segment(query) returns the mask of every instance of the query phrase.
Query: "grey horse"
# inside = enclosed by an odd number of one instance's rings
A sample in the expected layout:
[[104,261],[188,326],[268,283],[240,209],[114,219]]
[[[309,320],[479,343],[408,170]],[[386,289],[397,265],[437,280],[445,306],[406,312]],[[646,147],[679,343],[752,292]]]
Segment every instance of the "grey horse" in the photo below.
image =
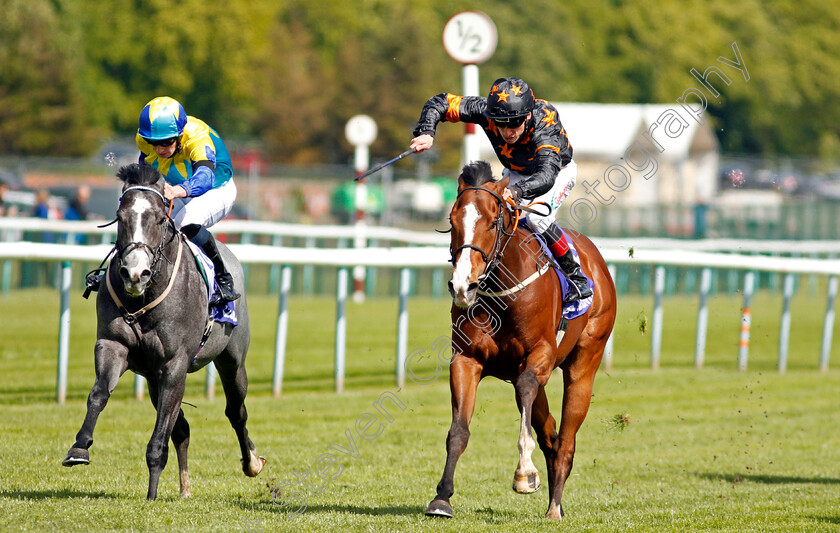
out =
[[[65,467],[89,463],[94,427],[121,375],[128,369],[146,378],[151,400],[157,411],[155,427],[146,452],[149,480],[147,499],[155,500],[160,476],[167,462],[169,438],[173,443],[178,457],[181,497],[190,497],[187,461],[190,429],[181,407],[187,374],[215,362],[227,399],[225,412],[238,438],[242,456],[242,469],[247,476],[258,476],[266,460],[257,454],[246,429],[247,413],[244,403],[247,390],[247,378],[244,364],[250,341],[249,318],[245,295],[235,302],[238,325],[216,322],[208,323],[208,295],[204,280],[184,240],[167,214],[163,193],[163,178],[155,168],[133,164],[121,168],[116,175],[124,184],[116,219],[118,223],[116,254],[109,264],[97,298],[97,339],[94,350],[96,378],[87,401],[87,413],[75,442],[62,463]],[[219,242],[218,247],[238,287],[244,287],[243,268],[227,247]],[[202,333],[210,323],[209,336]]]

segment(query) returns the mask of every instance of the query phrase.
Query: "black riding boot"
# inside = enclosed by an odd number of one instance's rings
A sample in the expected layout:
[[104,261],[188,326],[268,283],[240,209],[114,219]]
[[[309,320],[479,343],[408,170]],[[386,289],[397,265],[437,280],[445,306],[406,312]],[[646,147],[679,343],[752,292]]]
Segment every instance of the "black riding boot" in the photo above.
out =
[[220,297],[218,302],[211,303],[222,303],[236,300],[240,297],[240,293],[235,290],[233,280],[231,275],[228,271],[218,251],[215,240],[212,236],[201,246],[203,250],[208,256],[213,263],[215,271],[215,280],[219,287]]
[[587,298],[593,295],[592,289],[589,286],[587,278],[583,275],[580,264],[574,257],[570,248],[561,256],[556,258],[561,269],[570,282],[570,289],[564,299],[564,304],[570,304],[577,300]]
[[582,272],[580,263],[575,259],[566,239],[560,228],[553,223],[540,235],[546,242],[548,247],[570,284],[569,290],[564,299],[564,304],[570,304],[580,299],[587,298],[593,294],[592,290],[589,286],[587,279]]
[[219,287],[220,297],[210,303],[212,305],[236,300],[240,297],[240,293],[235,290],[233,280],[231,275],[228,271],[219,252],[213,235],[203,226],[199,224],[190,224],[181,228],[181,232],[189,239],[203,250],[214,265],[215,273],[215,280]]

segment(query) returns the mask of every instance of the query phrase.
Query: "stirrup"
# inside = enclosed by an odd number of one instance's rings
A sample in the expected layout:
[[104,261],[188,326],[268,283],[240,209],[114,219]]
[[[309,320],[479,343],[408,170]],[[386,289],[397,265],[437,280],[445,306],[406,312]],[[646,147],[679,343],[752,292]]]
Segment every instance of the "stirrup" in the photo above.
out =
[[234,289],[232,276],[228,273],[223,273],[216,276],[215,281],[219,288],[218,294],[214,294],[210,302],[211,307],[212,306],[218,305],[237,300],[242,295]]
[[566,305],[573,303],[576,301],[590,297],[593,293],[586,280],[582,280],[585,284],[585,288],[581,288],[581,286],[573,280],[568,277],[569,285],[569,289],[562,303]]
[[98,292],[101,286],[101,283],[105,273],[98,273],[100,272],[104,272],[105,269],[96,269],[91,271],[86,275],[85,280],[85,284],[86,288],[83,294],[83,298],[88,299],[91,292]]

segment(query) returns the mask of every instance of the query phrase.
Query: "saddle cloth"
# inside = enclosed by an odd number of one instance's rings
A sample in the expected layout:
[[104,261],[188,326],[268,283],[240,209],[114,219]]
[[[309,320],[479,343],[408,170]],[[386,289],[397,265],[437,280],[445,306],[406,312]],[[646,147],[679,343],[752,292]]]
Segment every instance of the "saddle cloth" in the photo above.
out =
[[[590,307],[592,303],[594,295],[594,282],[590,277],[583,273],[587,280],[588,285],[593,291],[593,295],[586,298],[577,300],[569,304],[564,305],[563,310],[563,317],[558,325],[557,334],[557,345],[559,345],[569,321],[579,317],[586,313]],[[561,287],[561,297],[564,298],[570,289],[570,283],[562,271],[558,268],[546,243],[540,235],[535,233],[538,241],[547,257],[551,258],[553,269],[559,280]],[[573,241],[567,232],[561,228],[575,259],[579,261],[579,256]],[[534,233],[526,222],[522,221],[519,223]]]
[[[192,252],[203,278],[208,291],[208,301],[212,300],[213,296],[219,292],[218,286],[215,282],[215,270],[212,262],[203,250],[187,239],[184,239]],[[238,321],[234,302],[225,302],[221,304],[210,306],[209,311],[210,316],[214,321],[232,324],[234,326],[238,325]]]

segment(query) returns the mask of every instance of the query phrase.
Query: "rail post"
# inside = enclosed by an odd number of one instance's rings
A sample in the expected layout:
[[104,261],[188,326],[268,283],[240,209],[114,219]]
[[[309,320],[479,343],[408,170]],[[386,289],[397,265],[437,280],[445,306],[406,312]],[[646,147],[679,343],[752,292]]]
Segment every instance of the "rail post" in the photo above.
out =
[[288,321],[288,301],[291,284],[291,266],[283,266],[281,270],[280,291],[279,309],[277,323],[275,349],[274,371],[272,381],[272,394],[274,398],[278,398],[281,394],[284,374],[284,365],[287,341]]
[[711,270],[707,267],[702,269],[701,274],[699,294],[700,299],[698,312],[696,340],[695,345],[695,368],[700,369],[703,367],[705,354],[706,341],[708,325],[708,296],[711,285]]

